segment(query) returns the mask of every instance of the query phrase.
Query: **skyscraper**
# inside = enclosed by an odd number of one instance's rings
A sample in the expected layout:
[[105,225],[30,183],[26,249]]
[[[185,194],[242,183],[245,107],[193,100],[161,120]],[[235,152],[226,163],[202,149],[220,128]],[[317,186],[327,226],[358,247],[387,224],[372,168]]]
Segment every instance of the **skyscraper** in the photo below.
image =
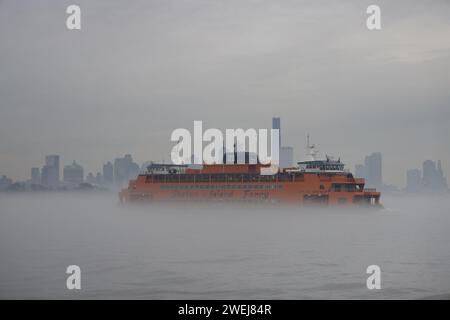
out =
[[436,168],[436,162],[431,160],[427,160],[423,162],[423,186],[426,191],[440,191],[447,190],[448,186],[447,181],[443,173],[441,162],[439,160]]
[[278,117],[273,117],[272,120],[272,129],[278,129],[279,131],[279,144],[280,150],[282,145],[281,142],[281,127],[280,118]]
[[11,179],[4,175],[0,177],[0,189],[5,189],[9,187],[13,182]]
[[365,178],[366,176],[365,172],[365,168],[364,165],[360,164],[356,164],[355,167],[355,177],[360,178]]
[[132,159],[131,155],[127,154],[122,158],[116,158],[114,162],[114,180],[116,185],[120,187],[127,183],[130,179],[134,179],[139,173],[140,170],[138,165]]
[[279,133],[279,165],[282,168],[292,167],[294,162],[293,157],[293,148],[289,146],[286,146],[282,145],[281,134],[281,121],[279,117],[273,117],[272,120],[272,129],[278,129]]
[[445,177],[442,169],[441,160],[438,160],[437,171],[439,177],[440,183],[441,188],[444,189],[448,190],[448,185],[446,177]]
[[34,168],[31,168],[31,183],[34,184],[40,184],[41,182],[41,176],[40,169],[36,167],[32,167]]
[[57,187],[59,183],[60,178],[59,173],[59,156],[57,155],[48,155],[45,159],[45,164],[43,168],[42,167],[41,177],[41,181],[43,185],[50,187]]
[[436,178],[436,164],[434,161],[430,160],[425,160],[422,165],[423,171],[423,179],[424,187],[427,189],[434,189],[434,188],[436,184],[435,182]]
[[70,165],[65,166],[63,172],[63,179],[66,183],[74,185],[78,185],[83,182],[84,178],[84,172],[83,167],[82,167],[74,161],[72,161],[74,162]]
[[377,188],[382,188],[382,156],[380,152],[375,152],[365,158],[365,169],[364,169],[366,176],[366,185],[370,187]]
[[108,161],[107,163],[103,165],[103,183],[107,185],[112,185],[114,181],[114,168],[111,162]]
[[406,192],[417,192],[419,191],[428,193],[443,192],[448,192],[448,186],[446,177],[444,175],[441,162],[439,159],[437,162],[437,167],[435,161],[429,160],[423,161],[422,167],[423,173],[421,178],[420,170],[416,169],[411,169],[407,171],[407,175]]
[[57,179],[59,182],[59,165],[60,159],[59,155],[47,155],[45,159],[45,164],[49,166],[51,166],[56,169],[55,170],[57,175]]
[[375,188],[380,189],[383,187],[382,176],[382,156],[380,152],[375,152],[370,155],[365,157],[364,165],[358,163],[355,167],[355,176],[359,178],[365,178],[365,185],[370,188]]
[[406,191],[409,192],[419,192],[421,189],[421,182],[422,184],[421,178],[421,174],[420,170],[416,169],[411,169],[407,171],[407,175],[406,180],[407,178],[406,187]]
[[288,168],[293,166],[293,147],[283,146],[280,149],[280,167],[283,168]]

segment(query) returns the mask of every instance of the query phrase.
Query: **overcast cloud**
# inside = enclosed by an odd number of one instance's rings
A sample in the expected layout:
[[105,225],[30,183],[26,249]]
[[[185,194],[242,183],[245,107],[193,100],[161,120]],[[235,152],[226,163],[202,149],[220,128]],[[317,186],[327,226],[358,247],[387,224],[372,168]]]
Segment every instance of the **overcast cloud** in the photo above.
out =
[[[169,160],[170,134],[176,127],[192,128],[192,120],[203,120],[205,127],[231,128],[270,127],[272,116],[281,116],[283,142],[294,147],[296,159],[304,157],[307,131],[322,152],[341,157],[351,170],[371,151],[383,152],[384,181],[404,186],[406,168],[419,167],[424,159],[442,159],[445,173],[450,175],[450,1],[284,1],[248,0],[46,1],[0,0],[0,173],[16,179],[28,178],[31,166],[42,166],[46,154],[61,154],[61,167],[75,160],[84,166],[86,173],[100,171],[102,163],[129,152],[140,163],[147,160]],[[70,31],[65,28],[66,6],[75,3],[82,8],[82,31]],[[366,7],[374,3],[380,5],[382,12],[382,31],[368,31],[365,25]]]

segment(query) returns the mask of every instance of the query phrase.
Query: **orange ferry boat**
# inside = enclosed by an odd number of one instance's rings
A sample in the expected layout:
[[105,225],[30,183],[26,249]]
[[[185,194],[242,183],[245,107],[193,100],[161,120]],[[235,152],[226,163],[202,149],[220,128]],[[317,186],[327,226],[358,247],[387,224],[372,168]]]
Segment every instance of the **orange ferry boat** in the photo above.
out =
[[361,178],[356,178],[348,171],[344,169],[344,165],[340,159],[336,161],[327,156],[325,160],[315,160],[317,152],[308,144],[310,160],[299,162],[297,167],[280,169],[278,173],[271,175],[261,175],[261,168],[269,165],[255,164],[220,164],[204,165],[197,168],[183,165],[158,164],[154,163],[147,167],[147,172],[139,175],[135,180],[131,180],[127,189],[123,189],[119,194],[120,202],[163,202],[196,201],[249,202],[284,203],[303,205],[317,205],[362,206],[381,207],[380,201],[380,193],[373,189],[364,189],[365,180]]

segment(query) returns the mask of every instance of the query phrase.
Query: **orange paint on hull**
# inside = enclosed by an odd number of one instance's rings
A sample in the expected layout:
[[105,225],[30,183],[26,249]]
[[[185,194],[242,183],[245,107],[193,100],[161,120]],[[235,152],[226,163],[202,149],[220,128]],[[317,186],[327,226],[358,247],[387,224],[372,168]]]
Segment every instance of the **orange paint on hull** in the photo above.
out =
[[304,205],[314,205],[379,206],[380,193],[373,190],[364,189],[364,179],[354,178],[352,174],[344,172],[340,173],[283,172],[270,176],[260,174],[261,165],[239,164],[241,165],[204,165],[202,169],[186,169],[184,173],[168,174],[143,174],[130,181],[127,189],[122,190],[119,194],[121,202],[208,201],[241,202],[274,202]]

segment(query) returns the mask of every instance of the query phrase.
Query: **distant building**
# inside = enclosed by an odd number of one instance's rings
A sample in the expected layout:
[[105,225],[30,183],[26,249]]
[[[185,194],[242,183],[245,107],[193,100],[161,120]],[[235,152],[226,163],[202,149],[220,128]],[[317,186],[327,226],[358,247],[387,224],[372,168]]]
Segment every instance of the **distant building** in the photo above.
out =
[[12,180],[4,175],[0,178],[0,189],[5,189],[11,186],[13,182]]
[[280,149],[280,167],[283,168],[287,168],[292,167],[294,163],[293,156],[293,147],[283,146]]
[[383,183],[382,182],[382,156],[380,152],[375,152],[365,158],[365,166],[366,180],[367,178],[366,184],[370,187],[377,188],[381,188]]
[[419,169],[411,169],[407,171],[407,178],[405,191],[410,192],[423,192],[427,193],[444,192],[448,192],[448,185],[446,177],[444,175],[440,159],[436,166],[436,162],[431,160],[425,160],[422,165],[422,177]]
[[41,184],[41,176],[40,169],[38,167],[34,167],[32,168],[31,169],[31,178],[30,180],[31,184],[35,184],[36,185]]
[[427,161],[424,161],[422,166],[423,172],[423,179],[424,187],[430,189],[432,189],[436,184],[436,178],[437,174],[436,169],[436,165],[434,161],[430,160],[425,160]]
[[114,181],[114,168],[111,162],[107,162],[107,163],[103,165],[103,183],[106,185],[112,185]]
[[281,149],[282,144],[281,143],[281,122],[279,117],[273,117],[272,120],[272,129],[278,129],[279,131],[279,146]]
[[423,162],[423,180],[422,180],[424,191],[440,191],[447,190],[448,186],[447,181],[443,173],[442,166],[439,160],[436,168],[436,162],[431,160],[427,160]]
[[442,167],[441,162],[442,161],[438,160],[437,171],[438,171],[438,175],[440,182],[441,183],[439,183],[442,189],[448,190],[448,183],[446,177],[444,175]]
[[360,178],[365,178],[366,175],[365,171],[365,169],[364,165],[360,164],[356,164],[358,165],[355,165],[355,177]]
[[59,155],[47,155],[45,159],[45,164],[48,166],[52,166],[50,167],[54,168],[56,179],[58,182],[60,179],[60,159]]
[[382,156],[380,152],[375,152],[370,155],[365,157],[364,165],[358,163],[355,167],[355,176],[360,178],[364,178],[366,187],[373,188],[381,189],[383,187],[382,174]]
[[94,174],[93,176],[92,172],[89,172],[89,173],[86,178],[86,182],[90,184],[94,185],[96,184],[96,180]]
[[49,187],[57,187],[59,183],[60,179],[59,172],[59,156],[57,155],[50,155],[45,157],[45,164],[41,172],[41,183],[46,186]]
[[292,147],[282,145],[281,132],[281,121],[279,117],[273,117],[272,120],[272,129],[277,129],[279,132],[279,165],[281,168],[285,168],[292,167],[294,164],[294,160],[293,155],[294,151]]
[[55,185],[56,176],[54,175],[54,171],[52,171],[52,167],[47,165],[45,165],[42,167],[41,174],[41,179],[42,185],[49,187],[50,186]]
[[84,172],[83,167],[78,164],[74,161],[72,161],[74,162],[70,165],[65,166],[63,172],[63,179],[65,183],[76,185],[83,183],[84,177]]
[[121,158],[116,158],[114,162],[114,179],[117,186],[121,187],[127,183],[130,179],[134,179],[139,174],[140,170],[138,164],[134,163],[132,157],[128,154]]
[[407,178],[406,187],[406,191],[409,192],[417,192],[421,191],[422,185],[421,173],[420,170],[416,169],[411,169],[407,171],[407,175],[406,180]]
[[95,177],[95,181],[97,185],[99,185],[103,184],[103,178],[100,172],[97,172],[96,176]]

